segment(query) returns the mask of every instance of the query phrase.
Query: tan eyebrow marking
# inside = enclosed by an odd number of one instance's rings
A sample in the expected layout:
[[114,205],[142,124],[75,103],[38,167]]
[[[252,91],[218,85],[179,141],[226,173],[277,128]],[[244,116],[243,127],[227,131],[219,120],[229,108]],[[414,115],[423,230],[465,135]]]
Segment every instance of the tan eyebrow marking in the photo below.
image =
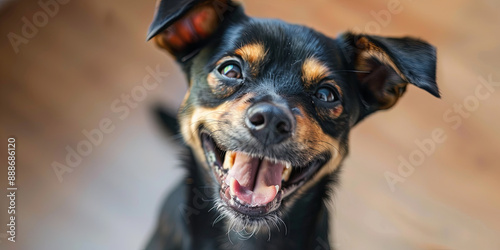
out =
[[251,43],[238,48],[235,52],[236,54],[240,56],[246,61],[252,64],[258,64],[263,61],[267,53],[263,44],[259,43]]
[[302,79],[304,83],[305,87],[309,87],[317,81],[327,76],[330,72],[327,66],[316,58],[312,57],[308,57],[304,62],[302,66]]

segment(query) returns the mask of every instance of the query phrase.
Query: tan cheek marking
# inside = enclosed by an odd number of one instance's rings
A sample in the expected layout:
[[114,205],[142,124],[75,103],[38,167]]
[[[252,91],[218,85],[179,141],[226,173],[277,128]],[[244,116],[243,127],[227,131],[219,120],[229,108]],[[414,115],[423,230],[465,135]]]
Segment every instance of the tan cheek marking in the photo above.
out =
[[311,157],[307,160],[309,161],[313,159],[313,157],[319,153],[327,151],[338,151],[338,145],[339,143],[328,135],[324,133],[317,121],[313,118],[307,115],[302,107],[298,107],[300,111],[303,115],[297,117],[297,128],[296,135],[299,141],[303,147],[301,150],[307,150],[311,152]]
[[[318,123],[312,118],[308,116],[297,117],[297,124],[299,140],[303,141],[307,146],[303,149],[311,151],[311,155],[316,155],[316,154],[327,150],[331,152],[332,158],[314,175],[316,176],[297,191],[303,192],[316,183],[322,178],[327,175],[334,172],[340,164],[344,156],[345,152],[342,152],[340,148],[340,142],[336,139],[324,133]],[[303,109],[300,107],[302,113],[305,114]]]
[[199,131],[198,130],[199,126],[203,123],[214,126],[213,122],[206,122],[209,121],[217,121],[219,118],[227,108],[228,105],[225,103],[215,108],[195,107],[192,108],[192,114],[188,115],[180,120],[181,128],[181,132],[186,142],[192,149],[196,157],[203,166],[207,167],[204,160],[205,158],[204,152],[202,148],[200,139],[198,135]]
[[303,64],[302,67],[302,79],[304,83],[305,87],[310,87],[315,83],[325,77],[330,73],[328,67],[322,63],[317,59],[313,57],[309,57],[311,58],[306,59]]
[[236,102],[225,102],[215,108],[197,107],[192,107],[192,112],[181,117],[180,122],[182,135],[188,145],[192,148],[195,155],[201,165],[208,168],[205,161],[205,157],[198,134],[199,133],[198,128],[202,123],[208,131],[219,131],[226,129],[224,125],[229,127],[234,126],[218,122],[223,120],[225,115],[231,118],[229,121],[235,123],[241,121],[245,111],[250,104],[246,101],[252,96],[248,94]]

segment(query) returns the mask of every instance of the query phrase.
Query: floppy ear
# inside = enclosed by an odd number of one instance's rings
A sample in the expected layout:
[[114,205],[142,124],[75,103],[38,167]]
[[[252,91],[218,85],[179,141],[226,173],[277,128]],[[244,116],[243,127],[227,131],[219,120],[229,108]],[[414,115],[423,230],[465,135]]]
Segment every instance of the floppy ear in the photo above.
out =
[[350,65],[356,69],[359,82],[359,90],[365,106],[366,115],[377,110],[386,109],[392,107],[405,92],[407,84],[409,83],[425,90],[436,97],[440,97],[439,91],[436,82],[436,51],[433,46],[421,40],[408,37],[400,38],[388,38],[376,36],[358,35],[347,33],[340,38],[344,41],[344,51]]
[[234,18],[233,15],[238,14],[242,17],[245,17],[240,6],[234,3],[230,0],[162,0],[159,4],[153,21],[149,29],[147,40],[153,39],[158,46],[165,49],[182,62],[187,61],[199,52],[218,31],[224,25]]

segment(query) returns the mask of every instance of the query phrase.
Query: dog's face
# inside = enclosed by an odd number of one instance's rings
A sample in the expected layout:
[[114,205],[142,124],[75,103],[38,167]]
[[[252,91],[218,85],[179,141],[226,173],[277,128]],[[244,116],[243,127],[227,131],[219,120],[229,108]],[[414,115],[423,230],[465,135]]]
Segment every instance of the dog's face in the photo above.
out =
[[[347,154],[348,135],[352,126],[374,111],[392,107],[404,92],[409,82],[439,96],[435,82],[435,56],[433,47],[414,38],[395,39],[347,34],[337,39],[331,39],[308,28],[273,20],[252,19],[244,15],[240,7],[230,2],[224,2],[226,8],[224,12],[216,8],[220,1],[206,1],[201,4],[192,4],[190,13],[171,10],[160,28],[153,32],[157,44],[171,52],[181,62],[189,81],[189,88],[180,110],[179,119],[182,135],[206,173],[206,182],[214,184],[217,191],[214,195],[220,211],[231,218],[234,229],[257,228],[264,223],[275,221],[281,216],[316,183],[334,172]],[[170,4],[161,4],[160,10]],[[176,13],[176,19],[168,18]]]
[[346,153],[347,136],[350,126],[351,110],[358,110],[357,102],[346,101],[357,98],[344,79],[339,55],[333,41],[306,28],[269,20],[252,20],[228,30],[224,40],[213,48],[205,48],[192,61],[190,72],[191,86],[180,111],[180,123],[184,137],[208,171],[212,172],[219,192],[217,199],[226,213],[239,220],[245,221],[241,225],[259,224],[261,220],[265,221],[281,215],[292,202],[309,186],[336,169]]

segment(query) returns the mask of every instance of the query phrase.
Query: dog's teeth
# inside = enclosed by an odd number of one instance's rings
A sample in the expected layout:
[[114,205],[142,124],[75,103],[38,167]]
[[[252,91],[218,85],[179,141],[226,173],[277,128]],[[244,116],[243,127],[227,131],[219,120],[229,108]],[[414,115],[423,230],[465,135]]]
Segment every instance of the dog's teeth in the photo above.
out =
[[272,163],[273,164],[278,164],[281,162],[275,158],[270,158],[266,157],[265,159]]
[[276,195],[279,191],[279,185],[275,185],[276,193]]
[[283,171],[282,176],[282,180],[286,182],[287,181],[288,181],[292,171],[291,163],[289,163],[287,162]]
[[236,153],[237,152],[231,151],[227,151],[225,157],[225,159],[223,164],[223,168],[228,170],[232,168],[234,164]]

